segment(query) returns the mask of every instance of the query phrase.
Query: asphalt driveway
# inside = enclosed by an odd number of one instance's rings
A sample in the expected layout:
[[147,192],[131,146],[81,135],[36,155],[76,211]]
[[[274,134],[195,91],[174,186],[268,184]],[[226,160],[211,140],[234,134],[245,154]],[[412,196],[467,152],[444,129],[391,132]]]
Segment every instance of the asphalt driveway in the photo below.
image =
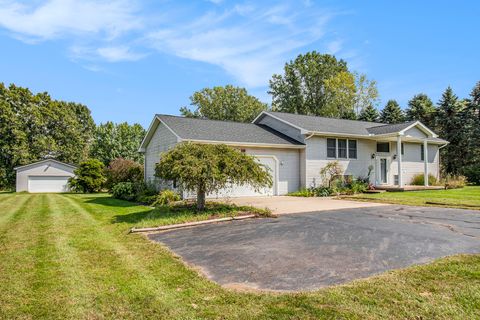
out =
[[342,209],[329,211],[283,215],[278,218],[260,219],[230,222],[148,235],[150,239],[163,243],[184,259],[187,263],[200,269],[209,278],[225,286],[278,290],[309,290],[369,276],[389,270],[428,262],[436,258],[459,253],[480,253],[480,211],[438,208],[388,205],[389,206]]

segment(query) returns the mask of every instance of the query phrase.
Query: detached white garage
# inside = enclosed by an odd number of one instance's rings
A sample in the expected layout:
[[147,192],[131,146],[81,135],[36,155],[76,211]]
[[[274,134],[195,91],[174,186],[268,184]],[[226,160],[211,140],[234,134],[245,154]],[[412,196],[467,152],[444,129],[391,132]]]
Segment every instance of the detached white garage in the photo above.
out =
[[45,193],[49,192],[53,193],[66,192],[68,191],[68,178],[75,176],[74,171],[76,168],[75,166],[51,159],[44,160],[15,168],[16,172],[16,192],[26,191],[32,193]]

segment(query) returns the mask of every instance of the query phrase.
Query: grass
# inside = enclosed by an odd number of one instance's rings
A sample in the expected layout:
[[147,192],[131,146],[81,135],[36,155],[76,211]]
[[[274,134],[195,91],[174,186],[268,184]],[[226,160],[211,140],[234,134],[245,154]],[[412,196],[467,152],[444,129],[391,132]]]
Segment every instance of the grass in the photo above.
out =
[[[241,215],[250,214],[266,217],[271,216],[270,210],[257,208],[250,206],[238,206],[234,204],[230,204],[213,202],[207,202],[204,211],[196,211],[196,204],[181,202],[173,205],[158,207],[150,210],[123,215],[118,215],[114,218],[116,222],[124,222],[133,224],[137,227],[145,227],[160,226],[213,219],[218,218],[232,217]],[[106,201],[115,203],[116,199],[110,199]]]
[[113,199],[106,195],[34,194],[1,193],[0,199],[0,319],[235,319],[438,319],[472,319],[480,317],[480,255],[463,255],[442,259],[430,264],[400,270],[334,287],[306,293],[243,293],[227,290],[200,276],[193,270],[187,267],[164,246],[148,241],[143,235],[128,235],[127,231],[137,223],[120,217],[139,215],[152,209]]
[[[351,197],[348,199],[354,199],[383,202],[396,204],[426,206],[440,206],[457,208],[480,209],[480,186],[468,186],[461,189],[437,190],[398,192],[390,192],[367,194],[363,194]],[[435,204],[426,202],[434,202]]]

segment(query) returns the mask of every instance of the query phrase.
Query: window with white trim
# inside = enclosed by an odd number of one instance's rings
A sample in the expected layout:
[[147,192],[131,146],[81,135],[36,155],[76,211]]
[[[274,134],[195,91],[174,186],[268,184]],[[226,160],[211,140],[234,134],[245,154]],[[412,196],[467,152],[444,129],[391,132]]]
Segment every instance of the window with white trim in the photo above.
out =
[[336,139],[327,138],[327,157],[330,158],[336,158]]
[[345,139],[339,139],[337,140],[338,154],[338,158],[346,159],[347,157],[347,140]]
[[331,138],[327,138],[327,158],[351,159],[357,159],[357,140]]
[[425,157],[424,156],[424,145],[422,144],[420,145],[421,149],[421,161],[424,161]]
[[378,153],[389,153],[390,151],[390,143],[388,142],[377,142],[377,148],[376,148]]

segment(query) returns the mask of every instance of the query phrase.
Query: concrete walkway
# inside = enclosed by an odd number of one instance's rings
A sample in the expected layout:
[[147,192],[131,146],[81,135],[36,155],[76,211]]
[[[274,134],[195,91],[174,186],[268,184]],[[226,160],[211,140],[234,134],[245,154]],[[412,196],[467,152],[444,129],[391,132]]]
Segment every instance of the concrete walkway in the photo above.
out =
[[232,198],[218,199],[215,201],[223,201],[233,203],[239,205],[247,205],[262,208],[268,208],[275,214],[301,213],[310,212],[316,212],[329,210],[350,209],[356,208],[379,207],[384,206],[387,204],[376,203],[360,202],[356,201],[340,200],[329,197],[325,198],[319,197],[302,197],[280,196],[270,196],[266,197],[250,197]]

